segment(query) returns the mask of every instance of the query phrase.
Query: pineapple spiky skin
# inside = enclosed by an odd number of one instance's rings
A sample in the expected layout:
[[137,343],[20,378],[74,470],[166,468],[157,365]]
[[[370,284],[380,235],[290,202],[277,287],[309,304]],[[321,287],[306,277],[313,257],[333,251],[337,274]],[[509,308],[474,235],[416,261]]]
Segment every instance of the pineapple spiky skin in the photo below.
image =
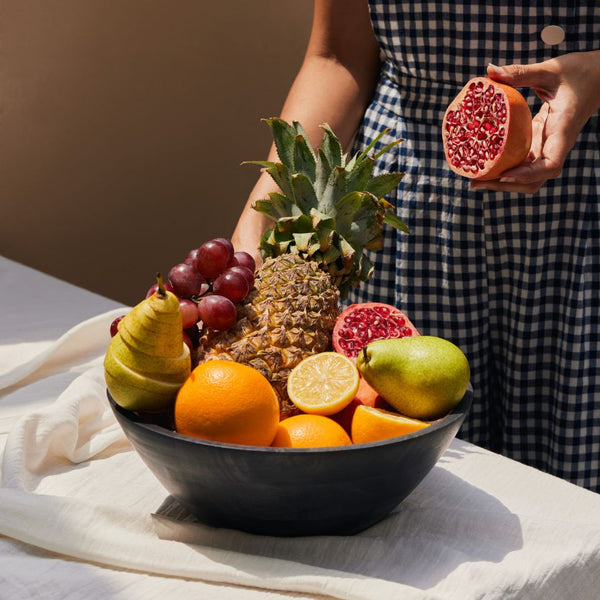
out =
[[292,368],[308,355],[330,349],[332,331],[339,313],[339,293],[329,274],[323,271],[316,262],[304,260],[296,254],[286,254],[273,258],[268,258],[257,271],[254,288],[238,308],[238,320],[233,328],[223,331],[205,330],[201,338],[198,354],[199,362],[212,359],[228,359],[253,366],[269,379],[279,397],[281,419],[299,412],[289,399],[287,392],[287,377]]

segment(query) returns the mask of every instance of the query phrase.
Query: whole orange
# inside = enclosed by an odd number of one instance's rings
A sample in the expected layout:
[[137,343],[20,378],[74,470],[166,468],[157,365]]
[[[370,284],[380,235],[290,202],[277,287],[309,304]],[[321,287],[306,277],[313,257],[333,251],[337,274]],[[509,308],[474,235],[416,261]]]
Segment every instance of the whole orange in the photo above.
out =
[[303,448],[326,447],[348,445],[352,443],[350,438],[344,429],[332,419],[326,416],[310,414],[300,414],[284,419],[279,423],[272,446],[281,447]]
[[249,366],[227,360],[210,360],[199,365],[193,370],[178,392],[174,408],[174,419],[176,432],[208,440],[237,444],[260,446],[270,446],[274,438],[279,420],[279,404],[277,396],[269,381],[257,370]]

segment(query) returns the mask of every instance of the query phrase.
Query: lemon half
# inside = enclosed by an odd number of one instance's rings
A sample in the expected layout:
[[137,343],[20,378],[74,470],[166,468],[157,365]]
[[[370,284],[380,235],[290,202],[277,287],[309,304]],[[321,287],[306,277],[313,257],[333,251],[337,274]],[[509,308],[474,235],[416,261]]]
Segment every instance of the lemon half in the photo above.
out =
[[359,372],[353,361],[344,355],[336,352],[322,352],[310,356],[302,360],[297,366],[293,368],[288,377],[287,389],[290,400],[304,413],[323,415],[332,415],[344,409],[352,400],[356,394],[359,384]]

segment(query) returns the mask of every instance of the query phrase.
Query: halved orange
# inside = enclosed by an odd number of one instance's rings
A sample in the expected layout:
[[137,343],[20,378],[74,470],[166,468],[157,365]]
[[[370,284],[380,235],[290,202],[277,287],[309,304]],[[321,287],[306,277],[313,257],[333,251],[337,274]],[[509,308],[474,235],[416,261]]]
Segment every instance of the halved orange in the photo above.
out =
[[351,430],[351,436],[353,443],[357,444],[392,438],[404,435],[427,427],[429,423],[415,419],[410,418],[397,413],[363,405],[356,407],[352,421]]
[[288,375],[287,390],[290,399],[302,412],[328,416],[338,412],[347,406],[353,399],[357,391],[359,383],[359,372],[354,362],[346,356],[336,352],[322,352],[306,357]]

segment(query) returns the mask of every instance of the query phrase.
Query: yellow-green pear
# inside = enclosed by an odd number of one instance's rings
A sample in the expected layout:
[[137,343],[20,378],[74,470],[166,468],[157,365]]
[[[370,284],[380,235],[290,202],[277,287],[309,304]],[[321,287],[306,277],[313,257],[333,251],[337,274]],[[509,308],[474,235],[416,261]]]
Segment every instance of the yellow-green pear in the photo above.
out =
[[161,276],[157,276],[158,288],[155,293],[135,306],[118,324],[118,332],[112,337],[104,359],[105,377],[108,389],[115,402],[124,408],[135,411],[158,411],[169,408],[173,403],[180,387],[190,374],[191,368],[191,360],[189,348],[183,341],[182,319],[178,299],[174,294],[165,289]]
[[399,412],[406,416],[423,420],[431,420],[449,412],[460,402],[466,392],[470,377],[469,363],[465,355],[458,347],[447,340],[433,336],[416,336],[394,339],[385,339],[373,341],[363,348],[357,357],[357,367],[367,382],[391,405]]

